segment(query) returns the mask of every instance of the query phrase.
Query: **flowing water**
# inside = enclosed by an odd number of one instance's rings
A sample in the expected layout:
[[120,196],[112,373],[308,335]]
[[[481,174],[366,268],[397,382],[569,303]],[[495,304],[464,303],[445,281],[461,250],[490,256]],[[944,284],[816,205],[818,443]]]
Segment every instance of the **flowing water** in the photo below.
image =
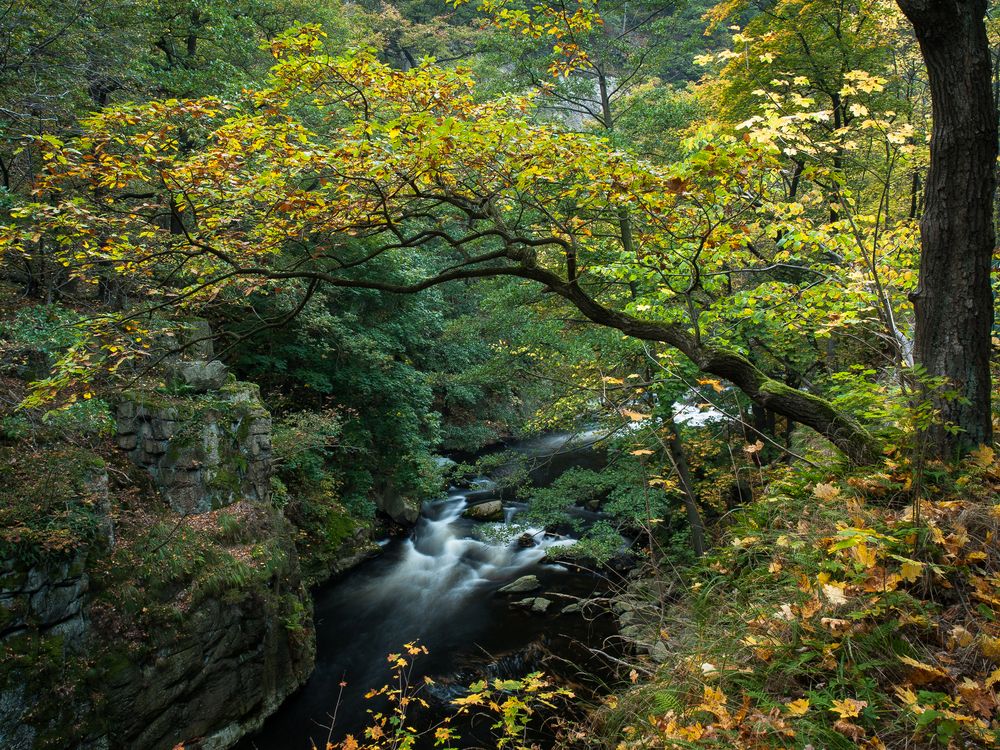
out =
[[[477,480],[470,489],[451,489],[446,498],[427,504],[410,538],[387,541],[382,553],[316,594],[317,666],[309,681],[269,719],[261,731],[241,742],[238,750],[308,750],[311,739],[322,749],[332,717],[336,714],[334,739],[363,731],[371,704],[363,694],[386,683],[390,675],[386,654],[400,651],[404,643],[417,641],[431,652],[419,658],[414,680],[428,674],[446,684],[474,681],[484,676],[519,676],[543,666],[530,654],[551,653],[581,664],[591,658],[584,644],[598,640],[610,630],[605,617],[591,622],[576,614],[559,614],[563,607],[601,587],[602,579],[546,562],[546,550],[573,541],[547,536],[542,529],[519,529],[511,541],[482,533],[494,524],[478,523],[463,516],[469,497],[500,496],[490,480]],[[518,446],[525,455],[546,457],[536,470],[535,482],[543,483],[583,456],[591,456],[586,444],[568,446],[565,438],[547,438]],[[543,587],[540,592],[507,596],[496,593],[502,586],[528,573],[538,577]],[[543,616],[510,606],[511,600],[543,595],[554,603]],[[505,523],[516,523],[522,505],[505,504]],[[536,546],[521,547],[517,537],[528,532],[536,541]],[[438,689],[439,696],[447,699],[446,690]]]

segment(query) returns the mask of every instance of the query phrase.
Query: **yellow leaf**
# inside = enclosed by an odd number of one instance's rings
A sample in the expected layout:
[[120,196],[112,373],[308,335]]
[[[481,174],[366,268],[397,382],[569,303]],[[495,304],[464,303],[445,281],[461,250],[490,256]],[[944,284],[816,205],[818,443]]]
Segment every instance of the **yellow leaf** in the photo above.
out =
[[732,728],[733,721],[726,705],[727,698],[721,690],[706,685],[703,689],[703,702],[697,706],[697,710],[703,710],[713,714],[719,722],[720,726],[724,729]]
[[859,563],[866,568],[873,568],[876,562],[876,553],[864,543],[859,543],[852,549],[853,553],[857,558]]
[[786,704],[786,710],[790,715],[797,716],[802,716],[807,713],[810,707],[810,703],[809,699],[804,698],[792,701]]
[[985,445],[981,445],[970,452],[970,455],[976,465],[982,468],[988,468],[993,465],[995,458],[995,453],[993,448]]
[[840,488],[832,484],[826,483],[817,483],[813,489],[813,494],[818,498],[825,501],[830,501],[835,499],[840,496],[841,492]]
[[923,569],[923,563],[909,560],[902,564],[900,570],[900,574],[903,579],[910,582],[915,582],[921,577]]
[[831,710],[836,713],[843,719],[855,717],[859,716],[861,711],[868,705],[868,701],[860,701],[852,698],[848,698],[843,700],[833,700]]
[[702,385],[710,385],[715,391],[720,393],[724,391],[724,388],[719,380],[706,378],[702,379],[698,379],[698,383]]
[[979,640],[979,648],[982,654],[996,664],[1000,664],[1000,638],[996,638],[985,635],[980,635]]
[[621,414],[631,420],[636,422],[641,421],[648,419],[650,415],[631,410],[625,409],[621,410]]
[[952,649],[957,646],[962,648],[970,646],[975,640],[973,635],[963,625],[956,625],[951,629],[949,641],[949,645]]
[[949,678],[948,673],[937,667],[920,662],[912,658],[900,655],[899,660],[914,669],[908,676],[911,683],[915,685],[922,685]]

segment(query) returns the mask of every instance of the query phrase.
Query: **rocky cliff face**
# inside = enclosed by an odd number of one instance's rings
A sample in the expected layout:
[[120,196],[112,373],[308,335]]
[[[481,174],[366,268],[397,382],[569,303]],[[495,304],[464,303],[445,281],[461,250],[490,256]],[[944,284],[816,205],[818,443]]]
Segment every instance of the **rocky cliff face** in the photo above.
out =
[[[247,733],[253,731],[311,674],[314,658],[314,640],[311,628],[311,611],[306,592],[295,579],[283,575],[274,585],[288,587],[291,600],[301,602],[301,610],[282,611],[282,605],[290,599],[253,593],[234,604],[225,597],[210,597],[190,608],[180,629],[160,641],[142,660],[124,662],[107,676],[104,714],[110,731],[106,738],[108,749],[161,748],[168,750],[183,741],[187,747],[205,750],[225,750]],[[297,613],[301,622],[291,622],[289,616]]]
[[0,499],[16,506],[0,519],[24,526],[8,528],[0,538],[0,745],[9,750],[89,748],[167,750],[178,746],[223,750],[253,729],[310,675],[314,658],[311,600],[301,578],[293,527],[271,503],[271,420],[255,385],[235,382],[202,346],[190,358],[173,362],[169,386],[124,392],[117,407],[117,444],[136,468],[117,468],[115,478],[133,472],[133,482],[118,481],[110,493],[104,463],[93,454],[55,447],[44,459],[7,450],[0,458]]
[[[0,642],[29,631],[50,637],[58,637],[67,653],[78,653],[82,650],[87,627],[83,609],[90,583],[87,567],[87,547],[76,548],[66,555],[19,556],[16,547],[9,547],[6,558],[0,564]],[[114,529],[111,521],[107,474],[102,462],[95,456],[89,454],[82,470],[68,455],[56,457],[54,467],[71,474],[70,484],[73,495],[65,501],[84,503],[91,509],[92,542],[104,550],[114,544]]]
[[206,750],[222,750],[253,729],[311,674],[314,656],[310,600],[302,582],[290,524],[271,506],[271,419],[255,384],[235,382],[219,362],[194,359],[174,365],[176,395],[126,392],[117,408],[118,444],[135,464],[147,470],[156,487],[173,511],[185,518],[214,512],[216,523],[224,510],[239,502],[265,528],[269,549],[266,567],[277,568],[255,587],[237,583],[216,595],[193,602],[172,637],[161,639],[143,661],[125,665],[108,682],[107,718],[116,731],[108,738],[110,748],[170,748],[183,741]]
[[60,736],[66,723],[84,725],[93,705],[73,690],[60,694],[67,682],[82,682],[90,631],[88,613],[92,585],[91,562],[115,542],[105,462],[93,453],[73,447],[61,446],[31,451],[0,449],[0,630],[0,747],[20,750],[46,746],[49,739]]

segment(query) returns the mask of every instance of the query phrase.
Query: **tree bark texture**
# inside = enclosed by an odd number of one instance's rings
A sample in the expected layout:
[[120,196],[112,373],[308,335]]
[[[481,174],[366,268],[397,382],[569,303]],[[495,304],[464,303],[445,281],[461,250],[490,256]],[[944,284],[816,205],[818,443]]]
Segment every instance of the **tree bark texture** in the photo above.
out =
[[[896,0],[913,26],[928,73],[932,102],[933,125],[921,228],[920,282],[911,297],[915,310],[915,359],[932,376],[946,377],[949,385],[930,394],[944,422],[932,425],[927,436],[930,456],[948,460],[992,440],[990,357],[992,324],[994,317],[990,273],[995,240],[992,213],[998,143],[996,103],[993,96],[990,51],[984,22],[987,0]],[[960,399],[942,398],[940,392],[952,387],[960,393]],[[959,428],[958,433],[945,428],[949,424]]]

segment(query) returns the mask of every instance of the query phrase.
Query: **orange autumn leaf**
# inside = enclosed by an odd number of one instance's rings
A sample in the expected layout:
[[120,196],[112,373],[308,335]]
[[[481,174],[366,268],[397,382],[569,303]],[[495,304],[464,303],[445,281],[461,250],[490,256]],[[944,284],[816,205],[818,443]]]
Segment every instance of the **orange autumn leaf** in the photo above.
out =
[[899,660],[903,663],[912,668],[908,675],[908,680],[913,684],[919,686],[950,679],[948,673],[937,667],[920,662],[910,657],[900,655]]

